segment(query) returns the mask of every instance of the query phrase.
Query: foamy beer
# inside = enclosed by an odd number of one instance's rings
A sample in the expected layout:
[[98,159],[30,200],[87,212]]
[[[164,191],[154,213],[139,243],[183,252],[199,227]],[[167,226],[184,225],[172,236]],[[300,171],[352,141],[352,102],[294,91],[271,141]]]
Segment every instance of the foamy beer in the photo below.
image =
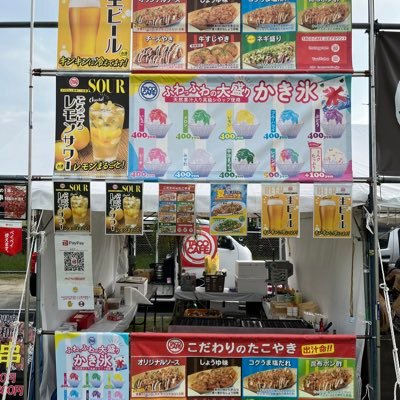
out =
[[130,227],[132,228],[137,226],[140,212],[140,207],[141,203],[140,199],[133,196],[126,196],[123,200],[123,209],[124,213],[125,225]]
[[336,211],[336,202],[332,200],[325,199],[321,199],[323,200],[320,200],[319,209],[321,224],[321,230],[324,231],[330,231],[334,230],[334,226]]
[[94,57],[96,54],[96,44],[100,18],[100,0],[70,0],[69,7],[69,22],[72,44],[72,57]]
[[75,195],[70,197],[70,199],[72,215],[74,224],[80,226],[84,226],[86,222],[86,218],[88,210],[88,198],[84,196],[80,195]]
[[269,219],[270,227],[271,230],[281,230],[282,228],[283,214],[283,202],[281,199],[269,198],[267,202],[267,210]]

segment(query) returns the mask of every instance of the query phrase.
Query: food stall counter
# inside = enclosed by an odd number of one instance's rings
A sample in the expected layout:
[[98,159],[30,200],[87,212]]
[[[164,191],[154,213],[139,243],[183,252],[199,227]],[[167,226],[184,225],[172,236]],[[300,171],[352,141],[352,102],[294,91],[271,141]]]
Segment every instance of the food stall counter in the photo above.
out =
[[262,302],[264,294],[256,293],[240,293],[228,290],[230,289],[225,287],[223,292],[206,292],[204,287],[196,287],[195,291],[182,291],[180,286],[178,286],[175,291],[175,298],[181,300],[202,300],[229,301],[252,302]]

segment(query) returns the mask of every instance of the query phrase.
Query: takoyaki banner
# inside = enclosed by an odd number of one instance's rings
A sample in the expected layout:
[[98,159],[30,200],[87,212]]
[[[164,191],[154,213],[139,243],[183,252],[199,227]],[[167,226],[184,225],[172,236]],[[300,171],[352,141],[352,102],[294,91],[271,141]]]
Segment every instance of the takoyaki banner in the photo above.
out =
[[129,335],[125,333],[100,333],[66,332],[55,332],[55,339],[57,388],[57,399],[88,399],[92,400],[103,399],[121,400],[129,398]]
[[131,21],[131,0],[59,0],[57,68],[63,70],[130,70]]
[[266,181],[315,182],[352,181],[350,76],[314,75],[301,76],[217,75],[174,74],[168,75],[132,75],[130,83],[130,116],[129,177],[133,179],[153,180],[240,181]]
[[227,400],[266,398],[308,399],[306,398],[355,399],[355,346],[356,340],[355,336],[339,335],[270,335],[176,334],[132,333],[130,342],[131,352],[131,400],[136,399],[213,399],[221,397]]

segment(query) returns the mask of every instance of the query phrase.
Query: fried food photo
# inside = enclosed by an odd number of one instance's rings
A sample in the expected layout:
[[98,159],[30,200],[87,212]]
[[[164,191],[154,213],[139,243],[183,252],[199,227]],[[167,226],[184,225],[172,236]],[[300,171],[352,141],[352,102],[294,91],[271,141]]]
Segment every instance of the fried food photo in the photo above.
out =
[[248,376],[244,378],[243,383],[244,387],[249,390],[253,392],[257,393],[263,390],[270,389],[281,390],[289,388],[293,386],[296,382],[296,370],[287,368],[280,368],[278,369],[274,369],[263,371],[258,372]]
[[177,24],[184,18],[185,14],[185,10],[182,4],[169,4],[160,6],[147,8],[134,13],[133,24],[141,28],[161,28],[166,27]]
[[352,369],[348,368],[332,368],[327,370],[317,371],[313,372],[305,376],[300,379],[300,384],[299,389],[312,395],[315,396],[319,395],[319,392],[324,391],[333,391],[345,388],[347,386],[353,381],[353,373]]
[[231,24],[238,17],[240,13],[240,7],[239,3],[227,3],[203,8],[195,11],[190,12],[188,16],[188,23],[199,30],[204,30],[214,26]]
[[288,63],[293,61],[295,56],[295,42],[286,42],[275,45],[265,47],[258,49],[253,50],[243,55],[243,62],[256,68],[276,64],[283,64]]
[[184,55],[184,53],[182,45],[178,43],[173,43],[169,44],[162,44],[155,46],[148,46],[140,50],[134,55],[133,62],[138,65],[144,67],[158,67],[164,65],[173,64],[177,63],[181,61]]
[[248,13],[244,15],[244,23],[253,28],[256,29],[260,26],[272,24],[283,24],[288,23],[294,19],[295,13],[294,4],[288,3],[280,4],[259,8]]
[[191,51],[188,57],[189,63],[195,66],[204,65],[216,64],[220,65],[227,64],[231,64],[235,62],[238,58],[240,52],[239,48],[240,44],[231,42],[230,43],[222,44]]
[[184,373],[186,368],[183,366],[168,366],[168,367],[147,371],[137,375],[133,375],[132,385],[132,389],[141,392],[149,393],[152,392],[160,392],[172,390],[176,388],[181,384],[185,377]]
[[240,376],[240,367],[234,366],[229,367],[224,367],[213,369],[206,370],[196,373],[192,374],[188,376],[188,387],[197,393],[202,394],[211,392],[216,389],[229,388],[233,386]]
[[302,12],[299,16],[299,24],[309,29],[318,29],[318,25],[330,25],[342,22],[349,16],[350,12],[349,5],[347,4],[340,3],[336,4],[333,4],[314,7],[306,10]]

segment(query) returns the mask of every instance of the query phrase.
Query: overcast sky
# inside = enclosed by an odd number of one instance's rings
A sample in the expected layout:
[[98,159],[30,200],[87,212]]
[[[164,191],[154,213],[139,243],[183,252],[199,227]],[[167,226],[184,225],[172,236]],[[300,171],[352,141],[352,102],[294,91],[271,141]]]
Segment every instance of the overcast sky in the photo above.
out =
[[[8,29],[2,28],[0,32],[0,74],[1,78],[0,117],[1,144],[0,149],[0,175],[23,175],[27,173],[28,148],[29,60],[29,29]],[[34,77],[33,125],[33,175],[51,175],[53,165],[55,110],[55,77]],[[55,69],[57,41],[57,29],[34,29],[34,68]],[[364,78],[354,78],[352,86],[352,122],[356,124],[368,124],[368,80]],[[11,2],[2,2],[0,21],[30,21],[30,0],[15,0]],[[353,65],[355,71],[368,70],[368,36],[363,30],[353,31]],[[382,23],[400,23],[400,13],[398,9],[398,0],[375,0],[375,19]],[[36,0],[35,21],[56,21],[58,17],[58,0]],[[368,0],[353,0],[353,22],[368,22]],[[368,158],[368,148],[364,157]],[[368,143],[367,136],[363,142]],[[356,161],[356,153],[352,157]],[[357,176],[356,170],[353,175]]]

